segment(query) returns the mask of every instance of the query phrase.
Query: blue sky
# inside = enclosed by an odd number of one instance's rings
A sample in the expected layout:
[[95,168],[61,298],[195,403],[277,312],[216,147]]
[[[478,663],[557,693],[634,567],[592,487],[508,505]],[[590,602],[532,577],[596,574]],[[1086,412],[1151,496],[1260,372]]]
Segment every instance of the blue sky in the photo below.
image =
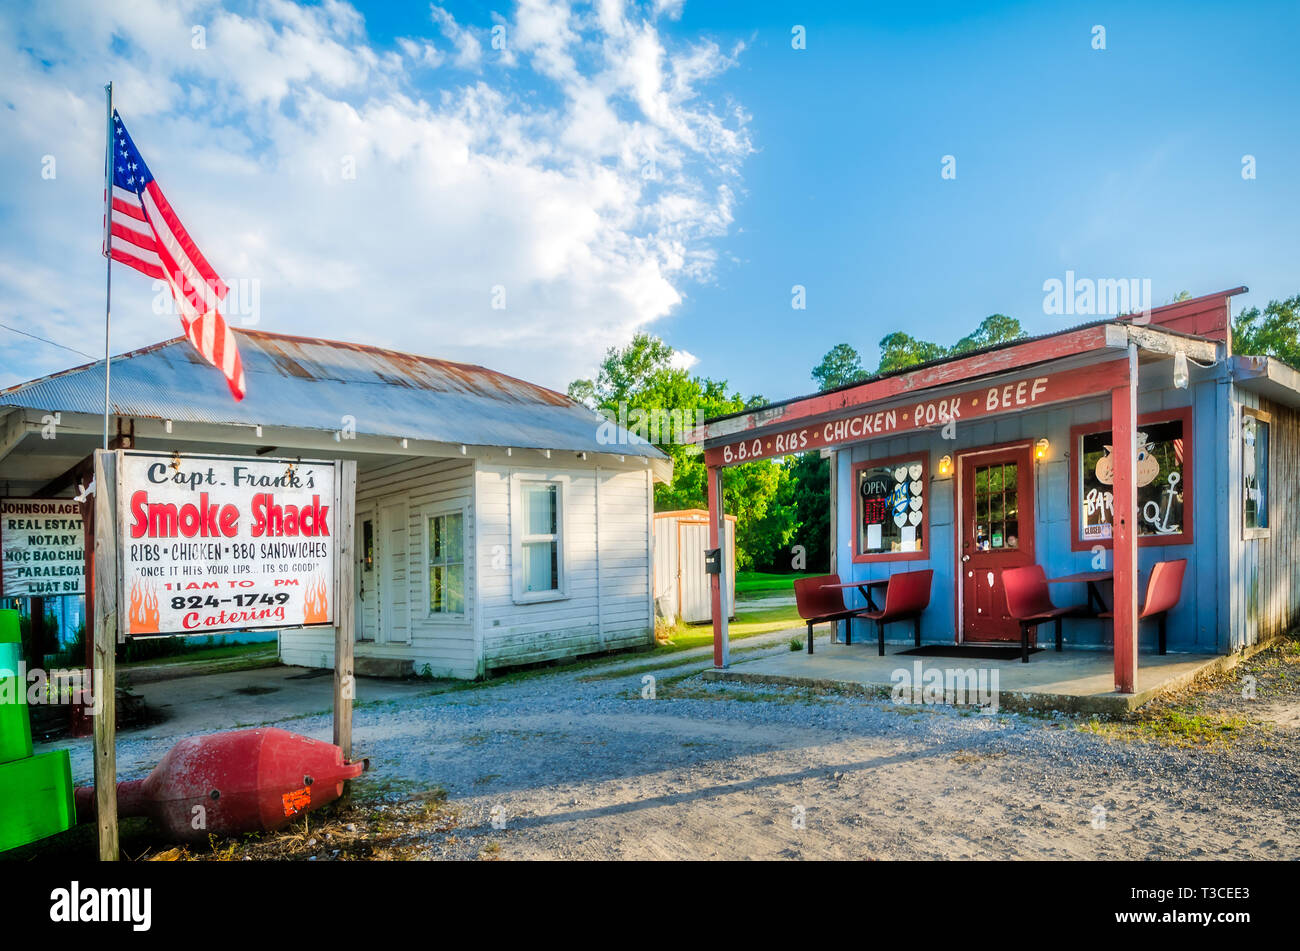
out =
[[[950,343],[995,311],[1019,317],[1030,332],[1047,332],[1081,319],[1044,314],[1044,280],[1149,278],[1155,302],[1248,284],[1238,307],[1300,293],[1300,71],[1295,68],[1296,4],[987,4],[972,13],[966,4],[604,3],[594,7],[533,0],[514,5],[225,2],[142,3],[128,11],[64,1],[0,15],[10,133],[0,145],[0,165],[16,185],[0,203],[6,226],[0,274],[0,322],[94,353],[102,326],[102,259],[97,257],[103,80],[117,82],[117,105],[157,179],[219,274],[249,289],[235,326],[340,337],[485,364],[557,388],[592,369],[603,351],[645,328],[666,338],[695,371],[776,400],[810,390],[809,371],[835,342],[851,342],[874,367],[877,341],[895,328]],[[175,335],[175,317],[153,312],[157,292],[143,276],[115,272],[115,350]],[[0,386],[85,359],[0,329]],[[807,310],[790,308],[794,284],[806,287]],[[793,26],[805,28],[806,49],[791,49]],[[48,155],[59,162],[55,179],[39,174]],[[954,157],[956,178],[941,178],[943,156]],[[1254,156],[1256,178],[1242,179],[1245,155]],[[1093,49],[1095,26],[1105,27],[1105,50]]]

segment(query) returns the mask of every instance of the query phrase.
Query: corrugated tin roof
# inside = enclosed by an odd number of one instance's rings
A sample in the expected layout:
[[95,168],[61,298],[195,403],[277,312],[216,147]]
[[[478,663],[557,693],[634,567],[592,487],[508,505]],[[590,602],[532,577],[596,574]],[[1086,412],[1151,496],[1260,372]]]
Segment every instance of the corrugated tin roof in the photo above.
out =
[[[117,416],[169,419],[179,422],[275,426],[332,432],[342,428],[345,415],[355,418],[356,433],[456,444],[599,452],[666,458],[662,451],[625,433],[616,446],[597,440],[603,418],[560,393],[485,368],[350,343],[303,338],[257,331],[236,330],[249,386],[244,401],[234,402],[219,372],[204,363],[183,336],[113,358],[110,412]],[[105,370],[101,361],[0,390],[0,407],[19,407],[55,412],[102,414]]]

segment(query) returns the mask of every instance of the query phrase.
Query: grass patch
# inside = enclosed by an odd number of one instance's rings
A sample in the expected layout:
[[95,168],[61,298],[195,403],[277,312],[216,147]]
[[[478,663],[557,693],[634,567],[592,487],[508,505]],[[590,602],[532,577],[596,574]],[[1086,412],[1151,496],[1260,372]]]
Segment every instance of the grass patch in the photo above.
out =
[[814,577],[824,573],[805,572],[801,573],[775,573],[751,571],[739,571],[736,576],[736,592],[738,601],[743,595],[754,597],[787,594],[793,595],[793,584],[796,579],[807,577]]
[[1140,713],[1135,720],[1127,721],[1103,721],[1095,717],[1079,725],[1078,730],[1113,740],[1157,742],[1167,745],[1194,747],[1225,745],[1239,736],[1250,724],[1246,717],[1216,713],[1199,713],[1171,708]]
[[240,658],[251,661],[258,661],[276,658],[277,645],[274,641],[254,643],[229,645],[198,649],[176,654],[121,663],[117,665],[119,670],[135,667],[150,667],[177,664],[187,664],[235,658]]

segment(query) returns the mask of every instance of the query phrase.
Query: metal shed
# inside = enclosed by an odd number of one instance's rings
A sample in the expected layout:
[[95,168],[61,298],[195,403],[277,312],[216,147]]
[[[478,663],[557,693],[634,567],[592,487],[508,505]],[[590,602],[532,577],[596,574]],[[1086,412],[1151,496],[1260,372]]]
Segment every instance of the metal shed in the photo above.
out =
[[[698,509],[654,513],[655,547],[655,596],[658,613],[671,621],[679,617],[688,624],[712,621],[710,581],[704,567],[704,554],[709,545],[709,523],[707,511]],[[735,516],[729,516],[725,549],[730,617],[735,617]]]

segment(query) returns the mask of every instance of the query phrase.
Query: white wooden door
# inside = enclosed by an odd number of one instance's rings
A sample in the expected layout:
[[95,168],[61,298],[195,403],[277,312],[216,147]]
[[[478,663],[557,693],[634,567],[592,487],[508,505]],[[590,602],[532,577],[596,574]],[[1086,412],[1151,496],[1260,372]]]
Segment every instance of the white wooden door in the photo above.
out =
[[357,640],[362,641],[376,641],[378,636],[378,623],[379,561],[380,541],[377,530],[377,512],[372,508],[359,509],[356,514],[356,550],[358,554],[355,573],[357,580]]
[[[688,623],[700,623],[712,620],[712,593],[711,576],[705,571],[704,554],[709,542],[709,527],[707,522],[679,521],[678,526],[678,550],[677,554],[678,584],[681,619]],[[734,522],[728,518],[725,556],[727,603],[729,616],[735,618]]]
[[410,643],[408,565],[408,507],[404,500],[381,505],[377,527],[379,588],[377,600],[378,612],[378,641],[382,643]]

